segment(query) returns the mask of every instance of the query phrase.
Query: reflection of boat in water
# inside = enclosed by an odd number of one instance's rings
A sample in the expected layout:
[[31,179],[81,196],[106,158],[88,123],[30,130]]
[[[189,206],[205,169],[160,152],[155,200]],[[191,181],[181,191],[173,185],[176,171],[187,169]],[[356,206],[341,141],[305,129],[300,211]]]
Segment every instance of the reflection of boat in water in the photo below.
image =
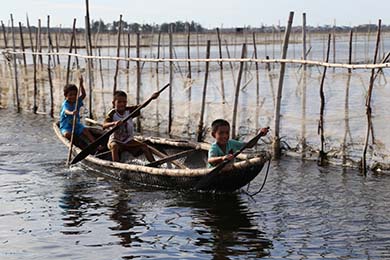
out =
[[[134,183],[150,186],[157,186],[172,189],[188,190],[192,189],[224,191],[234,191],[246,185],[258,175],[265,163],[270,157],[268,153],[264,153],[256,157],[252,158],[244,154],[237,156],[238,161],[225,167],[218,172],[210,174],[213,168],[206,168],[207,154],[210,144],[202,143],[196,143],[184,140],[180,140],[152,137],[135,137],[145,143],[151,148],[153,153],[163,159],[158,160],[166,165],[172,164],[175,168],[162,167],[159,165],[144,165],[133,161],[126,163],[112,162],[110,152],[99,155],[89,155],[81,162],[89,168],[105,175],[125,182]],[[57,124],[52,124],[58,138],[68,147],[70,145],[68,140],[61,135],[59,128]],[[99,137],[103,134],[103,130],[96,128],[90,128],[95,137]],[[81,152],[80,147],[74,146],[72,152],[75,155]]]
[[210,196],[210,194],[194,193],[187,193],[177,199],[177,206],[191,208],[194,229],[198,232],[200,236],[197,240],[196,245],[208,248],[211,244],[213,259],[229,259],[229,257],[242,257],[245,259],[261,258],[269,255],[268,250],[272,248],[272,241],[266,238],[264,232],[260,231],[254,221],[254,215],[248,208],[240,198],[238,194],[214,194]]

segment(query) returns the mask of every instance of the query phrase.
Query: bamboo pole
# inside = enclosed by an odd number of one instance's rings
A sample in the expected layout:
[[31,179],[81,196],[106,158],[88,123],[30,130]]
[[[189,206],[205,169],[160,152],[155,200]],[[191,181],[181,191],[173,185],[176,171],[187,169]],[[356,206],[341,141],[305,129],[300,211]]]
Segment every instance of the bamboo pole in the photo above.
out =
[[[275,159],[279,159],[281,154],[280,145],[280,114],[282,94],[283,85],[285,70],[285,63],[280,64],[280,71],[278,87],[277,94],[275,102],[274,125],[275,137],[274,135],[273,146],[273,156]],[[283,49],[281,58],[284,59],[287,57],[287,53],[289,41],[289,38],[291,30],[294,14],[294,12],[290,12],[287,27],[285,33],[283,44]]]
[[[60,52],[60,48],[59,43],[58,34],[61,32],[57,32],[56,31],[55,36],[56,50],[58,54]],[[61,62],[60,61],[60,57],[61,56],[57,55],[57,63],[60,67]]]
[[[229,63],[229,64],[231,71],[233,82],[234,85],[236,83],[233,64],[230,60]],[[229,60],[230,59],[231,59],[230,53],[227,40],[225,38],[225,44],[226,52]]]
[[344,134],[342,148],[342,161],[343,165],[346,165],[347,159],[346,151],[347,147],[347,136],[349,132],[350,134],[349,117],[349,93],[351,78],[351,73],[349,73],[348,76],[346,86],[345,95],[344,110],[345,108],[344,117],[344,125],[345,129]]
[[[127,35],[127,57],[130,58],[131,44],[131,39],[130,30],[128,30]],[[126,68],[129,74],[130,65],[130,62],[128,59],[126,66]]]
[[[306,98],[307,92],[306,94],[307,88],[307,66],[303,64],[302,76],[303,80],[302,85],[302,100],[301,98],[302,114],[301,134],[302,154],[302,158],[306,158],[306,150],[307,146],[306,139]],[[307,56],[306,37],[307,30],[306,27],[306,13],[303,13],[302,16],[302,60],[306,60]]]
[[[36,55],[32,54],[33,66],[33,85],[34,89],[33,94],[33,113],[36,113],[38,108],[37,103],[37,88],[38,90],[37,81],[37,66]],[[26,16],[28,30],[29,32],[30,43],[32,52],[34,52],[34,46],[33,42],[32,31],[30,25],[28,16]]]
[[[222,98],[222,102],[223,104],[226,103],[225,93],[224,80],[223,65],[223,61],[219,62],[220,72],[221,90]],[[222,59],[222,48],[220,32],[219,28],[216,28],[217,35],[218,41],[219,58]]]
[[[351,64],[352,64],[352,51],[353,35],[353,31],[351,28],[349,38],[349,54],[348,63]],[[348,73],[351,73],[351,69],[348,69]]]
[[[19,113],[21,109],[20,107],[19,92],[18,72],[17,68],[17,64],[16,55],[13,55],[14,74],[15,88],[16,102],[17,112]],[[15,36],[15,32],[13,16],[14,15],[10,14],[11,23],[12,33],[12,42],[13,50],[15,53],[16,49]]]
[[29,97],[28,93],[29,89],[28,82],[28,78],[27,61],[25,51],[25,47],[23,33],[22,26],[21,22],[18,23],[19,27],[19,33],[21,49],[23,53],[22,52],[23,60],[23,73],[24,83],[23,85],[25,89],[25,105],[27,109],[29,106]]
[[[160,90],[159,75],[159,62],[156,62],[156,66],[155,70],[156,76],[156,90],[158,91]],[[161,58],[160,57],[160,53],[161,37],[161,32],[160,30],[158,34],[157,49],[157,59]],[[156,102],[156,121],[157,129],[159,126],[159,99],[157,99]]]
[[[169,81],[170,85],[169,92],[169,105],[168,124],[168,133],[171,134],[172,127],[173,113],[173,99],[172,95],[173,83],[173,79],[174,75],[173,66],[174,66],[173,61],[170,61],[169,64]],[[172,36],[173,30],[173,25],[171,25],[169,29],[169,58],[172,59],[173,57],[173,34]]]
[[[327,160],[327,156],[324,150],[325,148],[324,127],[324,118],[325,102],[324,87],[324,83],[326,75],[327,67],[324,67],[320,85],[320,97],[321,101],[320,106],[320,117],[318,127],[318,133],[320,136],[321,145],[321,149],[319,155],[318,162],[317,160],[318,165],[322,166],[325,165],[325,164]],[[331,34],[329,34],[328,37],[327,46],[326,61],[327,63],[329,59],[331,40]]]
[[23,53],[22,54],[23,60],[23,64],[25,68],[27,68],[27,64],[26,55],[24,52],[25,52],[25,47],[23,34],[22,25],[20,21],[19,23],[19,29],[20,41],[20,45],[22,46],[20,46]]
[[[51,72],[51,57],[52,56],[48,55],[48,63],[47,67],[48,71],[48,75],[50,91],[50,115],[53,119],[54,115],[54,103],[53,88],[53,84]],[[47,16],[47,29],[48,43],[48,47],[50,51],[50,44],[51,40],[50,39],[51,35],[50,32],[50,16]]]
[[[205,67],[205,75],[203,88],[201,108],[199,123],[198,125],[197,140],[199,142],[203,141],[203,135],[204,131],[203,130],[204,120],[204,116],[206,99],[207,87],[209,72],[209,62],[206,62]],[[206,54],[206,58],[209,58],[210,56],[210,40],[207,41]]]
[[[75,45],[76,28],[76,18],[74,18],[73,23],[72,29],[72,33],[70,42],[69,53],[72,53],[73,47],[74,43]],[[66,81],[66,85],[70,84],[69,83],[70,77],[70,73],[71,57],[73,57],[69,55],[68,57],[67,66]]]
[[[93,49],[92,42],[91,34],[90,21],[89,4],[89,0],[87,0],[85,1],[86,5],[86,26],[85,24],[87,34],[86,43],[88,46],[87,50],[88,50],[89,55],[92,55],[92,47]],[[92,68],[94,67],[91,64]]]
[[[38,52],[42,53],[42,47],[41,30],[41,19],[38,19],[38,26],[37,35],[36,42],[37,40],[36,46],[36,50],[37,48]],[[37,56],[39,57],[38,58],[40,63],[41,71],[43,68],[43,56],[41,54]]]
[[[237,110],[239,98],[239,94],[241,85],[241,81],[244,68],[244,62],[240,62],[240,64],[238,76],[236,84],[235,94],[233,108],[232,128],[232,137],[234,140],[237,136],[236,135],[236,128],[237,114]],[[246,49],[246,45],[245,42],[242,46],[241,58],[245,58],[247,50]]]
[[334,24],[332,32],[333,48],[333,63],[336,63],[336,20],[334,20]]
[[[137,104],[140,104],[141,86],[141,66],[140,61],[137,61],[136,64],[136,100]],[[141,57],[140,46],[140,34],[141,33],[137,32],[136,37],[136,54],[137,58]],[[137,127],[137,131],[140,132],[142,128],[141,129],[141,124],[140,117],[137,117],[136,123]]]
[[[256,107],[260,106],[259,105],[260,91],[260,84],[259,71],[259,67],[258,62],[255,62],[256,78]],[[254,58],[256,59],[258,58],[257,51],[256,38],[256,34],[257,33],[253,32],[253,42],[254,54]],[[257,123],[258,121],[258,116],[257,114],[256,121]],[[257,126],[256,129],[258,128]]]
[[[121,40],[122,24],[122,15],[121,13],[119,20],[119,25],[117,37],[117,50],[116,57],[120,57]],[[114,94],[117,89],[117,80],[119,69],[119,60],[120,62],[119,58],[116,62],[116,66],[115,70],[114,79],[113,92]]]
[[[375,75],[375,69],[371,70],[370,82],[366,99],[366,108],[367,124],[365,140],[363,152],[362,156],[361,169],[363,174],[366,175],[367,173],[367,169],[366,156],[368,145],[370,133],[371,128],[372,130],[371,107],[371,99],[374,85]],[[377,60],[379,46],[380,42],[381,26],[381,19],[379,19],[378,23],[378,27],[376,45],[373,63],[375,64]]]
[[[306,13],[303,13],[302,16],[302,48],[302,59],[305,60],[306,60],[307,56],[306,37]],[[306,70],[306,65],[303,65],[303,68],[305,72]]]
[[6,29],[4,24],[2,20],[1,23],[2,29],[4,44],[4,48],[6,49],[8,48],[8,44],[7,35]]
[[[88,106],[89,114],[89,118],[93,119],[93,109],[92,111],[93,103],[93,82],[92,84],[93,79],[92,72],[93,74],[93,69],[92,62],[93,64],[93,59],[86,58],[87,65],[88,71],[88,76],[89,96],[89,108]],[[89,15],[88,0],[86,0],[87,10],[87,14],[85,17],[85,33],[86,47],[86,51],[90,57],[91,55],[92,57],[92,53],[91,46],[92,46],[91,42],[91,38],[89,24]]]
[[[190,27],[191,26],[187,25],[187,58],[190,59],[191,55],[190,56],[191,40],[191,36]],[[190,79],[192,78],[191,71],[191,63],[189,60],[187,64],[188,71],[187,78]],[[189,89],[189,100],[191,100],[191,89]]]

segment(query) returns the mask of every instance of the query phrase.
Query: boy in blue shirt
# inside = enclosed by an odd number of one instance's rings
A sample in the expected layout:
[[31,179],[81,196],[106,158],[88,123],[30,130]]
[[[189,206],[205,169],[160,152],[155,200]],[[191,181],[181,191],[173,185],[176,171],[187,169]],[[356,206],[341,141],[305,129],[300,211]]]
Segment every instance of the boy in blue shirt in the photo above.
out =
[[[218,119],[212,122],[212,136],[215,138],[215,142],[212,144],[208,153],[208,167],[213,167],[217,165],[225,160],[233,160],[233,154],[237,151],[241,149],[245,144],[245,143],[231,139],[229,139],[230,135],[230,124],[226,120],[222,119]],[[259,137],[264,136],[268,133],[268,128],[261,128]],[[257,141],[253,143],[257,143]]]
[[[71,139],[73,120],[75,114],[77,118],[75,129],[75,136],[85,135],[91,143],[95,141],[95,139],[88,129],[84,125],[80,123],[79,109],[83,106],[83,99],[87,96],[83,84],[83,78],[81,76],[79,80],[81,96],[77,97],[77,86],[73,84],[69,84],[64,87],[64,93],[65,99],[62,105],[60,113],[60,129],[63,136],[70,140]],[[76,99],[77,101],[77,109],[75,109],[76,105]]]

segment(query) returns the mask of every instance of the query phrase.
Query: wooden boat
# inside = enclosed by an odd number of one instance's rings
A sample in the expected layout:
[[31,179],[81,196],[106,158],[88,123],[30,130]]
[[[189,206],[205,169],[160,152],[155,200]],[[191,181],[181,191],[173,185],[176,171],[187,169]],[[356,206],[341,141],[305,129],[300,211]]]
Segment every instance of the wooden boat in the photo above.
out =
[[[246,154],[241,154],[237,157],[235,162],[226,166],[219,172],[210,174],[213,168],[207,168],[207,154],[210,144],[204,143],[197,143],[186,140],[169,139],[157,137],[150,137],[136,136],[135,138],[145,143],[151,148],[152,152],[160,158],[158,161],[160,165],[143,165],[138,162],[141,160],[134,160],[126,163],[122,162],[112,162],[110,152],[105,152],[95,155],[89,155],[81,162],[83,166],[104,175],[121,181],[150,186],[155,186],[169,189],[215,191],[230,192],[238,189],[244,186],[254,179],[261,171],[266,161],[270,160],[270,156],[266,151],[253,157]],[[53,127],[57,136],[65,146],[69,149],[70,143],[66,138],[62,136],[57,123],[53,123]],[[104,133],[102,129],[90,127],[92,133],[96,138]],[[75,155],[81,152],[82,142],[73,146],[72,153]]]

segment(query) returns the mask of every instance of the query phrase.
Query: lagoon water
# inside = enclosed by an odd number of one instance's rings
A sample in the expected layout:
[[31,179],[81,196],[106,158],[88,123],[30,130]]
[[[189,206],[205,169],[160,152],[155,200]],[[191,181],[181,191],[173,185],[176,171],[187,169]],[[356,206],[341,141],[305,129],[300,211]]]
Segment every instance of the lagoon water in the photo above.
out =
[[[51,119],[41,115],[17,114],[10,110],[0,110],[0,259],[181,259],[390,259],[390,176],[386,174],[370,174],[364,178],[357,170],[334,167],[321,168],[314,163],[288,158],[272,163],[270,173],[265,187],[261,193],[251,198],[242,192],[231,194],[201,194],[192,192],[156,190],[122,184],[117,181],[103,178],[78,166],[69,169],[65,167],[66,149],[55,137],[51,127]],[[265,174],[264,170],[250,185],[250,191],[256,191],[261,185]]]

